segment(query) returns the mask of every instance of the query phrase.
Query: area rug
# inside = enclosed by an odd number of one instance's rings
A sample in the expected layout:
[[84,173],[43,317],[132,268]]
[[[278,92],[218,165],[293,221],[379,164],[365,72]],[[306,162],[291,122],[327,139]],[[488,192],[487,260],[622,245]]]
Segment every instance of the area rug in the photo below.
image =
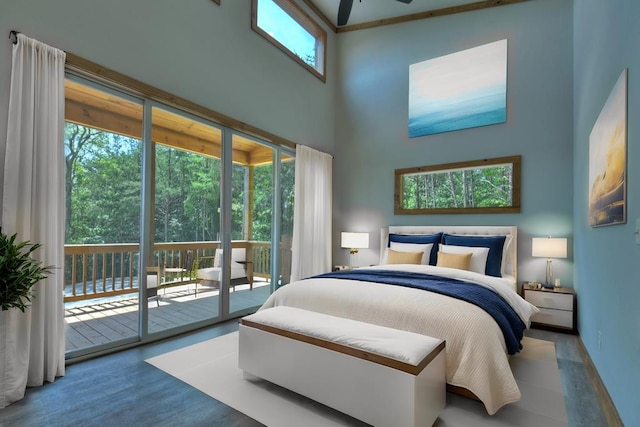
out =
[[[262,380],[246,381],[237,365],[238,332],[232,333],[151,358],[145,361],[156,367],[265,425],[274,427],[303,426],[363,426],[361,422],[304,397]],[[523,341],[524,350],[511,359],[511,366],[522,395],[521,401],[503,407],[495,416],[489,416],[480,402],[447,393],[447,406],[434,425],[439,427],[486,426],[568,426],[567,416],[555,352],[555,345],[551,342],[525,337]]]

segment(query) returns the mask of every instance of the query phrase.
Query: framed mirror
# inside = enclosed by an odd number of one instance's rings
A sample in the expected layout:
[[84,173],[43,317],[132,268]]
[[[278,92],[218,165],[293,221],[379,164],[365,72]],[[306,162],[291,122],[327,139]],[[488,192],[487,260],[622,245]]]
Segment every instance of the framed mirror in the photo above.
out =
[[409,214],[505,213],[520,213],[520,204],[521,156],[504,157],[401,169],[395,169],[394,213],[398,215]]

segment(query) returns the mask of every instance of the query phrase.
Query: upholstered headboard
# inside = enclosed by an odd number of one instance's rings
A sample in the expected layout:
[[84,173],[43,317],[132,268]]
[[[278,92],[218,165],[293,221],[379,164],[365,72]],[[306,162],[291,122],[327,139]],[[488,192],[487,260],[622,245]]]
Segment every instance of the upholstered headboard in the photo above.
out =
[[506,268],[507,274],[512,275],[517,281],[517,227],[513,226],[390,226],[381,228],[380,251],[381,260],[388,243],[388,239],[389,233],[402,234],[432,234],[440,232],[456,235],[483,236],[511,236],[511,241],[507,249]]

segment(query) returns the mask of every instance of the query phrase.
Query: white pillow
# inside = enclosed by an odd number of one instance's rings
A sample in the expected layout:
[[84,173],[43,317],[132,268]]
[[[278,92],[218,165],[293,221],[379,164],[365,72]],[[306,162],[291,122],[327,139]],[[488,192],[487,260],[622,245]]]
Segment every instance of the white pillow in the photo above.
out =
[[489,248],[483,247],[478,247],[458,246],[439,244],[440,251],[446,253],[459,254],[472,253],[469,267],[469,271],[477,272],[484,275],[486,271],[486,266]]
[[[424,252],[421,260],[421,264],[425,265],[429,265],[430,256],[433,245],[432,243],[426,244],[400,243],[402,242],[390,242],[390,249],[401,252]],[[383,259],[383,264],[387,264],[387,249],[385,252]]]

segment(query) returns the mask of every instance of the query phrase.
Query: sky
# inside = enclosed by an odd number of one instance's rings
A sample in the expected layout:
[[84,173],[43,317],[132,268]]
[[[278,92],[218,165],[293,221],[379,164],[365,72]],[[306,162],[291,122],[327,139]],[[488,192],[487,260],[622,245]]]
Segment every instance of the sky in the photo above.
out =
[[258,3],[258,26],[265,31],[298,56],[303,59],[309,56],[314,56],[315,50],[315,38],[282,9],[271,0],[260,0]]

